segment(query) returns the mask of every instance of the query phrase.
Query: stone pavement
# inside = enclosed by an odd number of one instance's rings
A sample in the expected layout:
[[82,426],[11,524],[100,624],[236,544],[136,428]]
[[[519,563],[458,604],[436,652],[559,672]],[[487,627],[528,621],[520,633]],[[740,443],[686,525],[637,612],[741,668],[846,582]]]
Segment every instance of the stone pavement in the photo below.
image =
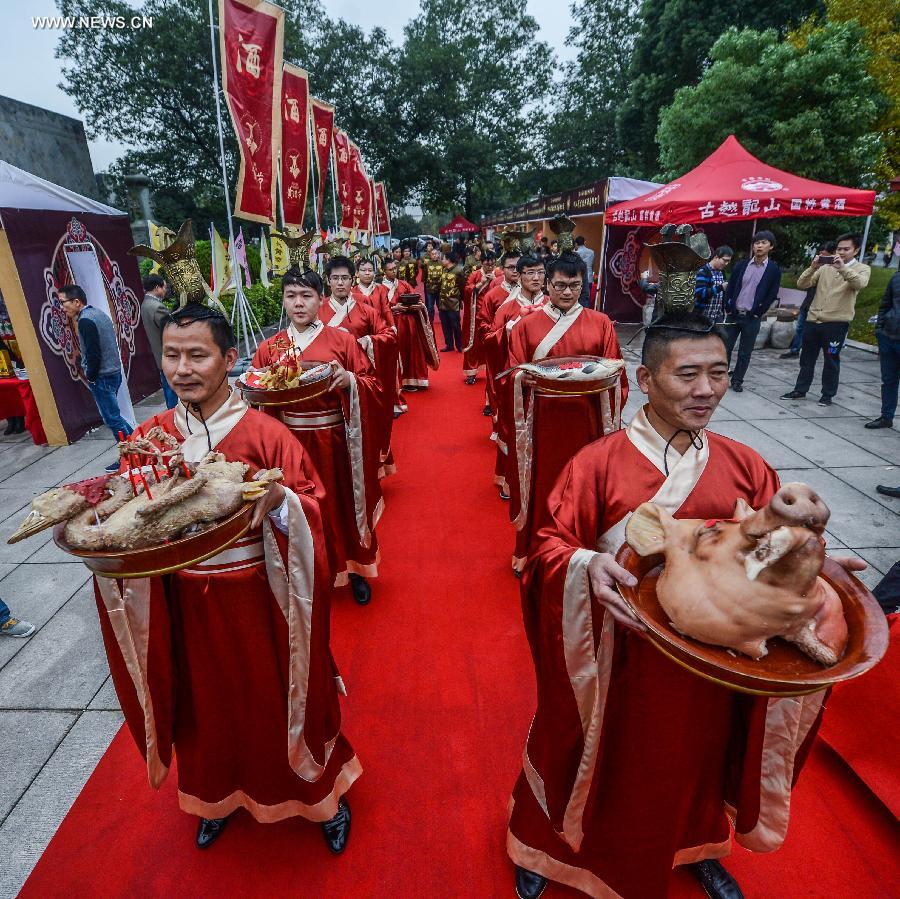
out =
[[[122,718],[109,678],[87,570],[56,549],[48,533],[9,547],[5,540],[23,518],[32,497],[50,487],[99,473],[111,458],[112,439],[99,430],[72,446],[54,449],[33,447],[27,435],[0,440],[0,594],[16,615],[33,622],[39,630],[29,640],[0,639],[0,899],[15,896],[121,724]],[[867,431],[861,426],[880,412],[878,358],[861,350],[844,349],[840,392],[832,408],[818,407],[814,393],[801,403],[777,399],[794,385],[798,363],[779,359],[773,349],[755,352],[743,394],[728,393],[713,418],[713,430],[755,447],[779,472],[783,480],[802,480],[817,488],[833,511],[827,538],[833,551],[857,553],[872,566],[861,578],[872,587],[900,556],[900,501],[876,494],[875,484],[900,484],[900,431]],[[142,419],[160,410],[159,395],[136,409]],[[636,387],[626,408],[626,418],[642,404]],[[636,343],[625,352],[631,374],[637,364]],[[634,332],[623,328],[623,343]],[[414,410],[406,426],[414,426]]]

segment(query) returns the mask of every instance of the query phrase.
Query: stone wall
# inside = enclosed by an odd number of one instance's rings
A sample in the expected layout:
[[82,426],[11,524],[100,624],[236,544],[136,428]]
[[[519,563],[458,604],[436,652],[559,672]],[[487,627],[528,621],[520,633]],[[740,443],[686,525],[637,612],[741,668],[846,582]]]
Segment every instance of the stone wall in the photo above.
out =
[[47,180],[89,197],[100,199],[97,183],[95,179],[83,124],[80,120],[12,99],[0,96],[0,159]]

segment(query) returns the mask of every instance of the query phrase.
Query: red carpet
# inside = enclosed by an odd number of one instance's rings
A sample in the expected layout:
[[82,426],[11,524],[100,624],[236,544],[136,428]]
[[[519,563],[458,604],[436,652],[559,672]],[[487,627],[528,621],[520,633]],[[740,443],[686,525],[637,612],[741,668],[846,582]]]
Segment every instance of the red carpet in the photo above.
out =
[[[385,482],[387,511],[379,530],[384,560],[371,605],[360,609],[343,590],[334,604],[334,651],[350,693],[344,705],[345,730],[358,753],[365,772],[349,794],[354,826],[346,855],[336,859],[328,855],[317,826],[296,819],[269,826],[258,825],[241,811],[214,848],[201,854],[193,845],[196,820],[177,809],[175,771],[158,794],[149,789],[141,760],[126,730],[119,732],[20,894],[27,897],[290,896],[367,897],[513,897],[512,870],[504,850],[506,811],[533,705],[533,676],[521,626],[516,583],[508,569],[513,534],[491,482],[494,448],[482,415],[483,385],[463,386],[458,354],[446,354],[429,393],[408,395],[410,412],[397,422],[394,445],[400,473]],[[763,858],[739,852],[729,862],[749,899],[900,895],[896,880],[897,844],[893,818],[831,750],[819,746],[797,788],[791,833],[784,851]],[[674,896],[697,897],[704,895],[687,876],[678,874]],[[545,896],[576,896],[571,890],[550,887]]]

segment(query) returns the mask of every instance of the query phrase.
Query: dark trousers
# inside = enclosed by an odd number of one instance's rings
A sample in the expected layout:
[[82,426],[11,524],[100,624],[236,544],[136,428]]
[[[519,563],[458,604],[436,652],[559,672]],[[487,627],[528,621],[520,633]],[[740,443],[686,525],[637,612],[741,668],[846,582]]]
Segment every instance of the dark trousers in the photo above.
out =
[[165,402],[167,409],[171,409],[178,405],[179,399],[169,384],[163,372],[160,371],[161,384]]
[[426,289],[425,292],[425,299],[428,318],[432,323],[434,320],[435,309],[438,305],[439,301],[439,294],[437,291],[433,292]]
[[877,335],[882,383],[881,387],[882,417],[892,421],[896,412],[898,401],[898,385],[900,385],[900,340],[893,340],[882,335]]
[[2,599],[0,599],[0,627],[6,624],[11,617],[11,613],[8,607]]
[[802,344],[802,340],[803,332],[807,316],[808,310],[802,308],[798,315],[795,332],[792,342],[788,351],[794,354],[799,354]]
[[118,440],[120,432],[127,436],[132,433],[133,428],[122,416],[118,405],[117,394],[122,378],[121,372],[116,374],[98,376],[95,382],[88,384],[90,391],[94,398],[104,424],[112,431],[114,439]]
[[440,309],[439,313],[444,340],[444,346],[462,352],[461,322],[459,310],[450,310]]
[[840,352],[846,339],[849,328],[849,322],[834,322],[818,323],[806,321],[804,328],[800,356],[800,370],[795,388],[796,392],[807,394],[813,381],[814,371],[820,350],[823,354],[822,387],[822,396],[832,398],[836,395],[839,383],[840,361]]
[[731,382],[734,385],[742,385],[761,325],[761,318],[739,313],[735,321],[725,326],[727,339],[726,346],[729,368],[732,368],[731,361],[732,352],[736,343],[740,340],[740,344],[736,363],[733,367]]

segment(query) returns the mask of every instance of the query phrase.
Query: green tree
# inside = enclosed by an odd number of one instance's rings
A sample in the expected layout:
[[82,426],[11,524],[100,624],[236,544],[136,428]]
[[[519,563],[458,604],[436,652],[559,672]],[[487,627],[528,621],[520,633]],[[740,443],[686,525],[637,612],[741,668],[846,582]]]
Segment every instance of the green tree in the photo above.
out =
[[[704,0],[644,0],[641,10],[641,23],[628,70],[629,90],[617,114],[617,132],[628,173],[638,177],[653,178],[658,172],[656,134],[661,110],[670,104],[677,89],[697,82],[708,64],[710,50],[718,37],[731,26],[742,27],[755,25],[762,14],[760,7],[736,0],[721,0],[717,3],[709,3]],[[821,0],[771,0],[764,8],[764,23],[783,35],[791,24],[798,22],[821,7]],[[748,106],[757,105],[766,110],[770,108],[769,89],[778,76],[777,70],[771,70],[762,81],[755,83],[745,81],[735,85],[735,94]]]
[[537,40],[538,23],[526,13],[524,4],[505,0],[487,5],[472,4],[466,0],[423,0],[420,12],[405,28],[405,42],[397,65],[402,76],[388,93],[387,133],[395,135],[393,151],[381,169],[397,203],[412,200],[439,212],[462,207],[467,217],[522,197],[517,180],[537,156],[545,119],[543,100],[550,81],[552,55],[548,46]]
[[621,149],[616,132],[616,113],[628,92],[628,64],[638,32],[640,3],[636,0],[575,0],[571,5],[573,23],[565,43],[577,49],[577,58],[566,65],[559,103],[555,110],[548,130],[546,160],[541,187],[545,193],[568,188],[587,181],[599,179],[618,172],[621,158]]
[[[672,104],[661,113],[658,137],[664,177],[668,180],[696,166],[732,132],[750,152],[771,165],[816,180],[856,187],[872,187],[882,142],[876,126],[884,101],[873,78],[865,72],[870,56],[862,41],[862,29],[854,23],[827,25],[810,33],[801,44],[780,40],[776,31],[729,30],[713,45],[712,64],[696,86],[679,89]],[[784,258],[797,257],[805,243],[820,239],[821,235],[861,226],[856,220],[815,220],[801,222],[781,221],[774,228],[782,239]],[[767,83],[766,103],[747,104],[743,85]]]
[[[153,29],[70,29],[63,32],[56,52],[63,65],[62,89],[72,97],[85,120],[88,136],[124,141],[131,149],[109,169],[114,178],[136,169],[152,178],[159,219],[177,224],[177,218],[193,216],[200,222],[212,217],[220,228],[226,225],[221,186],[221,168],[216,121],[207,3],[197,0],[178,4],[165,0],[145,0],[138,8],[123,0],[110,0],[103,9],[106,15],[144,15],[153,17]],[[319,0],[285,0],[285,57],[309,69],[311,92],[336,105],[338,124],[347,129],[373,164],[390,154],[390,137],[374,123],[383,114],[380,91],[393,75],[390,48],[383,30],[377,29],[367,35],[355,25],[329,21]],[[223,97],[226,157],[232,197],[237,177],[237,147]],[[95,15],[95,0],[56,0],[61,15]]]

